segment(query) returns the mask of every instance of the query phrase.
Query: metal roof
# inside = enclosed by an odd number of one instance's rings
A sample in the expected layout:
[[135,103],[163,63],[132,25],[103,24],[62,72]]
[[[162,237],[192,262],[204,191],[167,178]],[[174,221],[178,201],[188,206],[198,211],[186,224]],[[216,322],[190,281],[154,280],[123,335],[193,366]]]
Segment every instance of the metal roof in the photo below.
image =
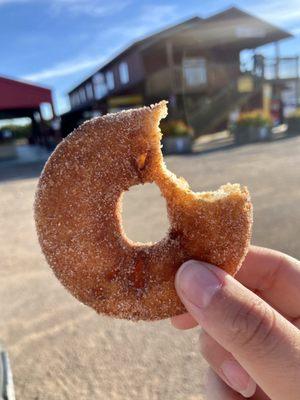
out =
[[24,81],[1,76],[0,77],[0,110],[19,109],[31,109],[38,108],[41,103],[52,103],[52,97],[51,90],[47,88],[33,84],[29,82]]

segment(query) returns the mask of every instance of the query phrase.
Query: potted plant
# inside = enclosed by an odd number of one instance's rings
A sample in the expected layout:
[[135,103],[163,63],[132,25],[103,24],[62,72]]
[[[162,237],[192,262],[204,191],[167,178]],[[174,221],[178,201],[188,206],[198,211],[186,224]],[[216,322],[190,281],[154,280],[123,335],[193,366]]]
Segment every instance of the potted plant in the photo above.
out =
[[272,139],[272,120],[270,116],[261,110],[255,110],[253,111],[241,113],[238,119],[231,128],[231,130],[234,136],[236,144],[241,144],[258,141],[268,141]]
[[162,121],[161,125],[161,129],[163,136],[162,140],[163,150],[164,154],[180,154],[189,153],[192,151],[193,135],[193,129],[189,126],[182,120],[168,120],[166,121]]
[[288,134],[291,135],[295,135],[300,134],[300,108],[298,108],[286,118],[286,122],[288,126]]

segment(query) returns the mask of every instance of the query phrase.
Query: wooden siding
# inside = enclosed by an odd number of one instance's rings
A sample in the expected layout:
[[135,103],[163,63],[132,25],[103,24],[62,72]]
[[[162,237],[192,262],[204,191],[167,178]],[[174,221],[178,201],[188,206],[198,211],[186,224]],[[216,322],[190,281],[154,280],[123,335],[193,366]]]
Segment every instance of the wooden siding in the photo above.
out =
[[[113,72],[115,86],[113,90],[107,91],[110,93],[118,92],[122,90],[131,86],[134,86],[144,78],[144,70],[142,61],[140,53],[136,50],[134,50],[127,54],[120,60],[116,63],[107,68],[105,68],[101,71],[105,74],[109,71]],[[123,62],[127,63],[129,75],[129,82],[125,84],[121,83],[120,78],[119,69],[119,65]]]
[[[188,93],[204,93],[202,92],[212,93],[225,86],[237,81],[240,71],[239,52],[236,50],[229,50],[225,51],[221,49],[208,50],[198,49],[180,49],[176,48],[173,52],[174,67],[170,68],[167,63],[166,51],[147,52],[144,56],[145,71],[147,72],[146,81],[146,90],[147,96],[155,96],[166,95],[171,93],[175,94]],[[201,84],[194,86],[187,86],[184,77],[183,62],[185,58],[195,58],[197,57],[205,58],[206,63],[207,81],[205,84]]]

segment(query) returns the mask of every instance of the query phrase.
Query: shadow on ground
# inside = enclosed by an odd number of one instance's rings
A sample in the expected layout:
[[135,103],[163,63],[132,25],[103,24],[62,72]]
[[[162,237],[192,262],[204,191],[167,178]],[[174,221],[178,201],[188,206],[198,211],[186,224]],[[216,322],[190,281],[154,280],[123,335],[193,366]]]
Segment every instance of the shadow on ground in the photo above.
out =
[[[234,143],[234,139],[230,136],[224,139],[214,140],[204,144],[205,145],[196,146],[191,156],[197,156],[217,152],[221,152],[232,149],[240,147],[246,147],[255,144],[259,146],[262,142],[249,143],[241,145]],[[279,133],[274,136],[271,142],[275,142],[279,141],[288,140],[295,138],[296,134],[292,135],[290,134],[288,135],[284,133]]]
[[18,145],[16,148],[17,156],[15,159],[5,160],[0,160],[0,182],[18,179],[34,178],[39,176],[44,165],[51,153],[46,149],[40,146]]
[[5,163],[0,163],[0,182],[8,181],[13,180],[19,179],[34,178],[39,176],[43,168],[45,162],[43,161],[38,162],[23,164],[10,163],[9,165],[5,165]]
[[[0,162],[0,182],[3,182],[18,179],[35,178],[39,176],[42,170],[47,158],[51,153],[47,153],[37,154],[37,150],[40,151],[39,149],[33,149],[33,155],[29,154],[28,148],[24,147],[26,154],[22,163],[22,159],[23,155],[21,155],[21,159],[14,161],[13,160]],[[192,154],[185,154],[190,157],[220,152],[237,148],[242,146],[236,145],[231,137],[223,139],[219,139],[208,142],[201,145],[196,145]],[[279,134],[273,140],[273,142],[293,139],[296,135]],[[243,145],[243,147],[247,147],[247,145]],[[31,161],[31,159],[35,159],[35,161]]]

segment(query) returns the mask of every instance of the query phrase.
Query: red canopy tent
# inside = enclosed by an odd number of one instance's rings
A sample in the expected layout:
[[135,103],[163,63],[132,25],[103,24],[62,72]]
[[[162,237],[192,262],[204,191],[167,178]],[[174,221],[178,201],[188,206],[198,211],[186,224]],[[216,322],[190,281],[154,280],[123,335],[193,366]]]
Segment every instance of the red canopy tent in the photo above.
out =
[[27,109],[39,109],[41,103],[50,103],[52,106],[52,97],[51,90],[40,86],[34,85],[28,82],[12,79],[0,76],[0,110]]
[[39,142],[43,144],[45,133],[42,126],[43,124],[43,117],[41,111],[41,105],[44,103],[48,104],[51,108],[54,117],[55,115],[51,90],[47,88],[23,81],[0,76],[0,119],[6,119],[28,117],[32,119],[32,142]]

